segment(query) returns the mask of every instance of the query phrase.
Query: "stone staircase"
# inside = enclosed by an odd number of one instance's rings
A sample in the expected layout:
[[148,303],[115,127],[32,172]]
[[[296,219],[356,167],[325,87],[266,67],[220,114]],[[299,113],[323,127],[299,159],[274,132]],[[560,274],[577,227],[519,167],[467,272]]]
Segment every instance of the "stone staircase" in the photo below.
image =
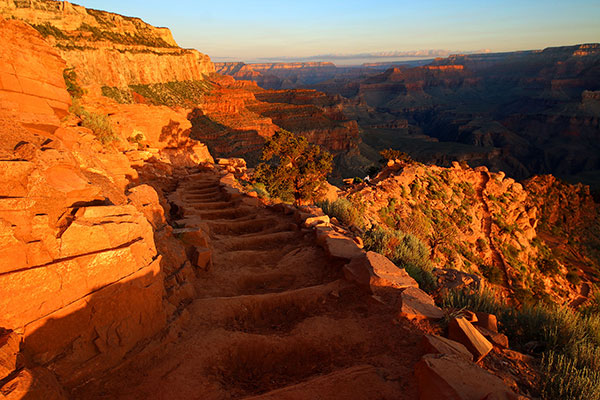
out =
[[160,346],[150,346],[104,377],[79,389],[76,394],[83,398],[224,399],[241,398],[288,399],[409,399],[419,397],[412,371],[421,356],[417,345],[422,335],[409,321],[394,318],[398,310],[378,302],[343,278],[342,268],[347,260],[330,256],[316,244],[314,231],[299,227],[293,217],[250,203],[246,197],[229,195],[220,184],[220,176],[212,172],[203,172],[181,182],[178,189],[181,228],[174,230],[206,236],[211,258],[210,268],[196,268],[195,298],[185,310],[187,322],[184,329],[163,339]]

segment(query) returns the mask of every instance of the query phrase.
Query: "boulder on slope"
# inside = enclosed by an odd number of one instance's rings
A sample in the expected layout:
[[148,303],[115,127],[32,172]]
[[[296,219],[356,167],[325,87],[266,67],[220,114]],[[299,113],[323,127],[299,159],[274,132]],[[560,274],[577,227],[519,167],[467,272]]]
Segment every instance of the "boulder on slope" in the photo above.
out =
[[400,315],[408,319],[425,319],[438,320],[442,318],[444,314],[440,308],[436,306],[434,300],[424,291],[416,287],[409,287],[401,293],[400,300],[401,300]]
[[378,288],[384,287],[402,290],[411,287],[418,288],[418,284],[413,278],[409,276],[405,269],[398,267],[386,257],[376,252],[369,251],[361,256],[351,260],[351,262],[344,266],[344,273],[347,280],[354,281],[370,293],[376,292]]
[[463,344],[473,355],[477,363],[479,361],[484,357],[493,349],[493,345],[468,321],[464,318],[455,318],[450,321],[448,329],[448,334],[449,338]]

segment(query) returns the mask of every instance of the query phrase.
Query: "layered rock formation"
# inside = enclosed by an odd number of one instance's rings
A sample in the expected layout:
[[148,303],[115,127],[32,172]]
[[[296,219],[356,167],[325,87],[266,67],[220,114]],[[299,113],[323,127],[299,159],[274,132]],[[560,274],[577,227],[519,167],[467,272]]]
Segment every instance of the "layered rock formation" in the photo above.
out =
[[[145,154],[132,145],[121,144],[124,153],[111,146],[102,146],[91,130],[69,123],[74,117],[61,124],[70,100],[62,76],[65,63],[33,28],[17,20],[2,21],[2,66],[10,70],[2,70],[0,121],[2,141],[0,148],[0,234],[3,239],[0,248],[0,327],[17,335],[24,361],[13,365],[2,377],[1,394],[13,398],[35,388],[42,391],[44,398],[63,398],[61,386],[73,387],[120,362],[123,356],[137,344],[162,330],[168,321],[175,318],[187,293],[180,291],[187,278],[178,275],[183,268],[192,269],[185,246],[173,237],[160,202],[161,173],[173,175],[174,165],[161,152],[162,148],[153,148],[143,164],[135,164]],[[140,185],[140,175],[146,175],[152,170],[152,181],[159,192],[147,185]],[[184,159],[186,149],[176,149]]]
[[216,72],[224,75],[228,75],[240,80],[248,80],[256,82],[259,86],[265,89],[289,89],[309,85],[330,79],[339,73],[338,69],[333,63],[327,62],[307,62],[285,63],[266,63],[246,64],[242,62],[237,62],[233,63],[215,63]]
[[203,80],[205,75],[214,72],[214,66],[210,61],[209,57],[194,50],[186,50],[178,47],[168,28],[156,28],[137,18],[125,17],[117,14],[84,8],[64,1],[44,0],[36,0],[25,3],[6,0],[0,3],[0,15],[23,20],[31,24],[58,49],[69,66],[77,69],[78,76],[84,84],[94,84],[119,87],[131,84],[145,84],[163,82],[193,80]]
[[197,109],[190,116],[192,123],[192,136],[207,144],[213,154],[226,157],[245,157],[252,164],[256,162],[265,140],[272,136],[276,131],[282,128],[306,137],[312,142],[323,146],[333,152],[345,151],[358,147],[358,128],[355,122],[348,119],[342,111],[339,102],[334,98],[312,90],[300,91],[270,91],[261,89],[253,84],[238,82],[229,77],[213,77],[213,90],[203,98]]

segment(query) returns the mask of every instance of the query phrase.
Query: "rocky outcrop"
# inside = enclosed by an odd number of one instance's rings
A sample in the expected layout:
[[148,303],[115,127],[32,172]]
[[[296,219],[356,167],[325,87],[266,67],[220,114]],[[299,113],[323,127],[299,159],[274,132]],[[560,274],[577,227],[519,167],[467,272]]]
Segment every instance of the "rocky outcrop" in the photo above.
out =
[[66,91],[62,72],[66,65],[56,50],[50,48],[39,34],[32,28],[23,22],[12,20],[6,20],[0,17],[0,41],[2,45],[0,52],[0,109],[16,120],[31,128],[49,132],[53,132],[59,125],[59,120],[67,114],[71,99]]
[[69,66],[76,68],[79,80],[86,85],[96,84],[101,86],[122,87],[132,84],[146,84],[164,82],[194,80],[203,80],[206,75],[215,71],[209,57],[195,50],[179,49],[168,28],[156,28],[137,18],[126,17],[108,12],[89,9],[63,1],[45,0],[36,0],[25,3],[18,3],[8,0],[0,3],[0,15],[20,19],[32,25],[51,43],[56,47]]
[[[358,185],[348,190],[342,197],[359,198],[366,206],[364,215],[368,226],[381,226],[389,230],[398,230],[415,235],[427,246],[430,258],[439,270],[433,273],[440,278],[441,290],[466,289],[481,290],[482,283],[478,277],[483,277],[487,283],[523,293],[525,288],[536,298],[549,296],[562,301],[570,301],[577,296],[579,289],[566,280],[567,268],[580,270],[581,261],[567,261],[562,257],[559,262],[550,252],[553,242],[547,240],[538,226],[542,218],[539,211],[544,198],[543,189],[538,186],[530,191],[502,173],[491,173],[484,167],[473,169],[456,163],[450,168],[390,161],[389,165],[367,185]],[[578,196],[571,196],[575,208],[580,201]],[[544,209],[549,215],[551,207],[548,203]],[[589,194],[586,200],[593,211]]]

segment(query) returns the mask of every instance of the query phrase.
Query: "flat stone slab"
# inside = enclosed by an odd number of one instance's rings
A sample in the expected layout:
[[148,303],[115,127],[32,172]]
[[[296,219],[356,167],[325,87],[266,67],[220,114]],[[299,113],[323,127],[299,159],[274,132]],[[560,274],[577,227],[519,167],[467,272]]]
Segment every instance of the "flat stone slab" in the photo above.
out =
[[441,354],[454,355],[465,359],[469,361],[473,361],[473,356],[465,346],[455,341],[436,335],[425,334],[421,341],[421,348],[425,354]]
[[463,344],[473,355],[476,362],[480,361],[484,357],[493,349],[493,345],[468,321],[464,318],[455,318],[450,321],[448,328],[448,337],[451,339]]
[[328,232],[324,234],[323,241],[324,246],[323,246],[330,256],[347,259],[350,260],[361,256],[365,253],[357,244],[355,241],[343,235],[333,232]]
[[434,301],[427,293],[416,287],[409,287],[402,292],[400,298],[401,302],[400,315],[408,319],[426,319],[437,320],[441,319],[444,315],[443,311],[438,307],[436,306]]

